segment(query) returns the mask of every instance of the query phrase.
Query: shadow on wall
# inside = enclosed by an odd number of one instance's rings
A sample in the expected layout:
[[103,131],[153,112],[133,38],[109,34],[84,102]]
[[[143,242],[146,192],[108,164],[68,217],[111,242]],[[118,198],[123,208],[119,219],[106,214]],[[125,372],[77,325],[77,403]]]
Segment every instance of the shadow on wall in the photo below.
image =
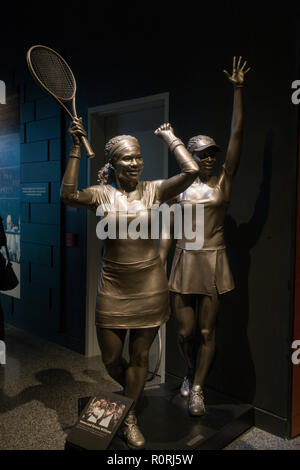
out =
[[207,384],[217,389],[249,403],[253,401],[256,389],[256,376],[247,333],[249,317],[249,274],[251,266],[251,252],[254,246],[258,243],[268,216],[270,201],[270,193],[272,166],[273,132],[269,131],[265,140],[262,181],[252,217],[248,222],[238,225],[235,219],[230,215],[226,216],[224,228],[227,251],[236,287],[234,290],[223,296],[218,318],[217,337],[217,348],[216,359],[208,378]]

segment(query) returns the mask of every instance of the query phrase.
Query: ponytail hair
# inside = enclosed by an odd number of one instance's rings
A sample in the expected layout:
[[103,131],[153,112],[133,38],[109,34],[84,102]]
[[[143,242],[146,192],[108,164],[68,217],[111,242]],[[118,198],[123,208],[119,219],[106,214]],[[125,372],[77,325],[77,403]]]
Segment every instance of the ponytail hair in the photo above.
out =
[[99,184],[107,184],[114,183],[114,174],[113,169],[110,163],[111,162],[108,162],[99,170],[97,180]]

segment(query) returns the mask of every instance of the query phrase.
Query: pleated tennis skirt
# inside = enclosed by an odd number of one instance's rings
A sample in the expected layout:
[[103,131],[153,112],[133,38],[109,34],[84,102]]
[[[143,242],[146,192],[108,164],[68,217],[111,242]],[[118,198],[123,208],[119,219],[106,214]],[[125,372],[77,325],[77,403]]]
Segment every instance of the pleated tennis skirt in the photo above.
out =
[[186,250],[177,246],[175,252],[169,282],[169,287],[170,291],[185,294],[196,294],[213,295],[216,287],[219,294],[222,294],[232,290],[235,287],[226,252],[226,248],[215,249],[211,250],[197,250],[199,251]]
[[115,328],[126,329],[147,328],[159,326],[167,321],[170,315],[169,298],[169,291],[167,277],[159,255],[155,258],[132,263],[121,263],[106,259],[103,260],[101,273],[98,286],[95,321],[97,326],[105,328]]

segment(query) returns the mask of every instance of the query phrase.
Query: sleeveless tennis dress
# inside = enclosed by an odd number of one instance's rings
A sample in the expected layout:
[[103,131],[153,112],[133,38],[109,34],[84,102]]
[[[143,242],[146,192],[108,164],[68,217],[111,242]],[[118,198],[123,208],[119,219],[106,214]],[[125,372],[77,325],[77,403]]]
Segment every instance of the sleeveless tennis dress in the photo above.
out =
[[[137,262],[123,263],[103,258],[101,264],[97,292],[95,319],[96,325],[105,328],[121,328],[128,329],[156,327],[166,322],[170,316],[168,283],[165,271],[158,254],[154,258],[141,260]],[[92,204],[94,211],[100,204],[104,212],[110,212],[114,209],[117,213],[123,210],[123,194],[111,185],[98,185],[84,189],[92,193]],[[127,202],[128,206],[134,207],[139,215],[146,218],[150,228],[151,221],[150,212],[152,204],[158,204],[156,192],[156,181],[140,181],[137,187],[141,195],[141,200]]]
[[[223,164],[221,172],[214,187],[211,187],[202,182],[196,181],[184,192],[178,196],[177,200],[183,208],[185,204],[204,204],[204,242],[203,247],[199,250],[195,250],[187,249],[187,243],[192,242],[184,237],[177,241],[169,282],[169,287],[171,291],[183,294],[199,294],[212,295],[216,287],[219,294],[222,294],[235,288],[228,260],[224,238],[224,221],[229,202],[232,184],[232,178],[226,170]],[[193,211],[193,231],[196,228],[195,211]]]

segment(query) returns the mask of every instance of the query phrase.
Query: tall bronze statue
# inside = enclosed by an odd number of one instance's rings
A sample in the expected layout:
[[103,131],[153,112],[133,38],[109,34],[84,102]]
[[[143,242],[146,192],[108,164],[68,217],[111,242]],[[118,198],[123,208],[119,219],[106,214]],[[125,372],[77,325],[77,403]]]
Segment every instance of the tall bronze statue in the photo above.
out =
[[[246,69],[246,61],[241,65],[241,56],[238,61],[233,57],[233,73],[224,72],[234,87],[234,98],[231,134],[224,163],[220,173],[217,177],[212,174],[219,148],[211,137],[200,135],[191,138],[188,143],[188,148],[198,165],[198,177],[187,190],[176,199],[183,208],[186,203],[193,205],[202,204],[204,208],[204,244],[200,250],[187,249],[188,240],[184,237],[177,241],[169,282],[170,289],[173,293],[173,306],[179,326],[179,346],[187,365],[187,374],[181,386],[181,396],[189,397],[188,408],[191,415],[200,416],[205,413],[205,408],[202,388],[214,355],[215,347],[215,337],[216,317],[220,302],[220,296],[234,288],[234,283],[229,266],[224,239],[224,220],[229,203],[233,178],[238,167],[241,152],[243,128],[243,90],[245,74],[251,69]],[[165,262],[171,241],[162,239],[160,251],[161,259]],[[200,332],[201,342],[199,347],[196,341],[196,334]],[[194,229],[197,221],[193,220]],[[193,218],[195,213],[193,206]]]
[[[124,394],[134,400],[133,409],[125,420],[122,431],[129,447],[136,449],[144,448],[145,440],[138,426],[134,410],[144,387],[148,371],[148,360],[149,350],[159,328],[169,317],[169,295],[167,278],[154,240],[149,237],[145,239],[123,238],[118,237],[105,240],[96,304],[96,323],[98,339],[103,361],[111,377],[124,386]],[[99,184],[82,190],[77,189],[81,150],[80,145],[81,137],[86,135],[81,120],[75,119],[70,130],[74,142],[61,187],[61,198],[64,203],[77,207],[88,208],[95,212],[98,206],[102,207],[105,213],[117,213],[121,224],[121,209],[125,195],[128,206],[136,209],[146,218],[150,230],[151,223],[150,210],[153,205],[162,203],[186,190],[198,175],[198,165],[180,140],[176,138],[170,124],[164,124],[154,133],[164,140],[174,154],[181,169],[181,173],[169,179],[154,181],[140,181],[139,177],[143,167],[143,160],[140,147],[136,138],[125,135],[115,137],[106,144],[105,151],[107,163],[99,172],[98,178]],[[129,343],[129,365],[122,357],[125,336],[128,329],[130,330]]]

